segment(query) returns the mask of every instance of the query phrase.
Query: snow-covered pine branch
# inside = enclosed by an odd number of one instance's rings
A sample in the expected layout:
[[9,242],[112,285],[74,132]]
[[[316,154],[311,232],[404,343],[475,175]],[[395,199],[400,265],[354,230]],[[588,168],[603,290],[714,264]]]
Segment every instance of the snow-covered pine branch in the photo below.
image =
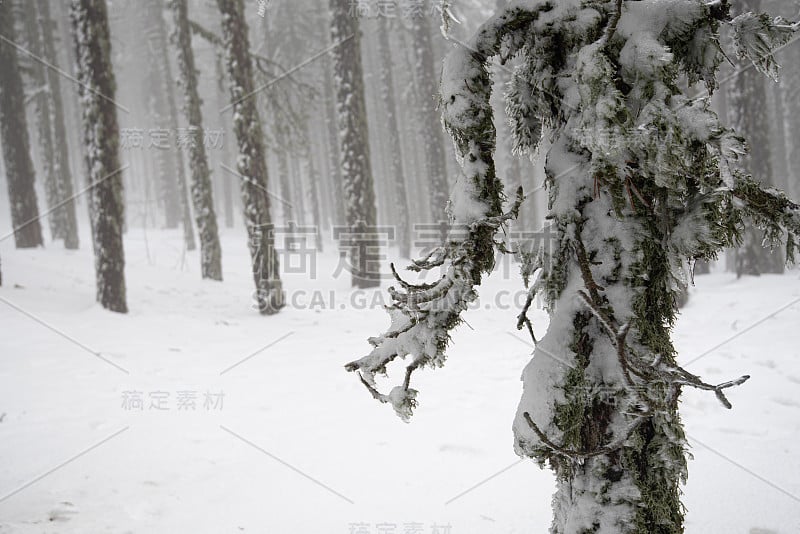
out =
[[[524,26],[509,30],[501,20],[485,26],[468,46],[458,46],[445,61],[441,91],[444,125],[453,138],[463,171],[448,208],[453,228],[468,230],[461,240],[458,232],[452,232],[445,245],[409,267],[416,271],[427,271],[442,267],[446,273],[434,285],[411,285],[398,279],[402,287],[400,291],[390,288],[393,304],[387,307],[391,321],[389,331],[369,340],[374,348],[368,356],[347,364],[347,371],[359,371],[362,381],[376,399],[392,405],[399,416],[408,421],[416,404],[417,391],[409,386],[413,371],[424,365],[439,367],[443,365],[450,331],[461,323],[461,314],[477,296],[475,289],[484,274],[491,272],[495,262],[495,235],[504,222],[516,216],[523,197],[521,190],[507,213],[502,212],[504,194],[494,166],[495,133],[490,103],[491,83],[488,68],[490,59],[500,53],[503,43],[511,40],[520,43]],[[387,365],[399,357],[404,360],[409,355],[411,360],[406,369],[403,381],[387,394],[378,392],[374,375],[387,373]],[[532,19],[536,13],[520,9],[513,15]]]

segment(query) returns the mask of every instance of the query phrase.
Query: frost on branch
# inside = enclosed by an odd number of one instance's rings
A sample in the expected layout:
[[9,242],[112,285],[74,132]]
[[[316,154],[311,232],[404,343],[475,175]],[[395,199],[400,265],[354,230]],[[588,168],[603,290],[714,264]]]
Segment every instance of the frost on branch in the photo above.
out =
[[756,14],[749,12],[738,16],[731,22],[734,32],[734,40],[738,58],[750,60],[758,70],[777,81],[779,73],[779,68],[772,52],[788,43],[792,36],[798,29],[798,25],[790,22],[782,17],[771,18],[767,13]]
[[[452,231],[445,244],[422,259],[413,262],[409,269],[418,272],[440,269],[445,273],[433,284],[412,284],[405,281],[392,269],[400,288],[389,288],[393,303],[387,307],[391,321],[390,330],[379,336],[368,339],[373,348],[369,355],[346,365],[346,370],[358,372],[363,383],[377,401],[391,404],[402,419],[408,420],[416,403],[417,391],[410,387],[412,373],[422,366],[439,367],[443,365],[450,331],[461,323],[461,314],[477,296],[476,289],[482,277],[493,269],[495,260],[495,235],[505,222],[517,216],[524,194],[519,190],[513,203],[504,214],[502,184],[496,175],[493,154],[495,147],[495,131],[489,99],[492,86],[487,64],[504,46],[508,55],[514,55],[509,46],[521,45],[526,23],[507,27],[506,20],[532,21],[537,12],[512,7],[502,15],[482,28],[469,45],[456,48],[445,61],[441,90],[444,126],[453,138],[462,172],[448,207],[452,228],[467,232]],[[387,366],[396,358],[411,360],[406,367],[403,382],[386,394],[379,392],[375,379],[377,374],[387,374]]]

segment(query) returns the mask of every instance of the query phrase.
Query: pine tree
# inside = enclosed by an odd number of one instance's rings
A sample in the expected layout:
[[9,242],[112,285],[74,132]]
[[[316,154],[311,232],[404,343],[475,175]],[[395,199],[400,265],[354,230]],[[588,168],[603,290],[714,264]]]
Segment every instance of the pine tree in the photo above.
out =
[[430,207],[433,220],[437,222],[443,219],[443,209],[449,196],[448,191],[446,161],[446,153],[444,148],[442,128],[435,111],[437,91],[436,82],[438,74],[434,65],[433,46],[431,35],[431,26],[427,14],[412,12],[409,18],[413,41],[414,63],[414,70],[418,92],[422,99],[420,106],[420,140],[425,160],[425,166],[428,177]]
[[0,42],[0,70],[3,74],[0,86],[0,136],[2,142],[12,223],[17,248],[31,248],[44,245],[34,185],[35,173],[31,158],[27,123],[25,115],[25,95],[17,54],[16,34],[14,26],[13,8],[10,1],[0,2],[0,35],[4,36]]
[[336,46],[332,52],[338,130],[340,165],[345,205],[345,216],[349,234],[346,245],[349,254],[352,273],[352,286],[360,288],[378,287],[380,280],[376,250],[379,245],[375,234],[376,218],[375,198],[370,161],[369,141],[363,79],[359,27],[359,19],[351,14],[348,0],[330,0],[330,8],[332,21],[331,40]]
[[244,19],[243,0],[216,0],[222,16],[222,37],[226,54],[226,63],[230,84],[231,99],[234,119],[234,128],[239,148],[239,155],[237,159],[237,169],[241,179],[242,200],[256,287],[256,302],[261,314],[273,314],[284,306],[284,296],[279,275],[278,259],[274,249],[274,238],[270,212],[270,204],[267,192],[267,171],[265,158],[264,139],[255,99],[253,76],[247,25]]
[[[59,225],[59,236],[64,239],[64,245],[66,249],[77,249],[79,245],[78,230],[72,178],[70,163],[65,114],[60,81],[61,75],[53,69],[47,68],[45,72],[46,82],[48,87],[53,143],[52,163],[54,176],[57,183],[57,195],[59,207],[54,214],[59,213],[55,217]],[[42,58],[53,66],[58,64],[55,45],[57,26],[50,13],[49,0],[37,0],[40,33],[42,37]]]
[[[477,297],[476,288],[494,266],[499,232],[517,215],[525,193],[519,189],[508,206],[495,170],[490,67],[492,58],[521,60],[506,98],[518,151],[531,154],[547,138],[546,168],[551,242],[534,254],[520,252],[525,282],[531,281],[529,297],[516,326],[534,334],[527,312],[536,295],[543,297],[551,321],[522,377],[524,390],[513,425],[516,453],[551,467],[557,478],[552,529],[553,534],[676,534],[684,531],[679,485],[687,477],[687,442],[677,409],[683,386],[713,391],[725,408],[731,407],[724,390],[747,381],[748,376],[713,386],[678,366],[670,334],[681,291],[687,280],[686,259],[713,259],[723,248],[740,243],[747,221],[766,231],[770,243],[777,244],[787,232],[787,257],[791,259],[800,244],[800,206],[775,189],[765,188],[742,169],[743,142],[736,132],[724,126],[710,106],[710,98],[691,98],[678,81],[704,82],[710,93],[717,87],[716,73],[724,57],[718,39],[722,23],[734,28],[737,53],[763,72],[776,73],[771,51],[785,43],[800,26],[781,19],[747,13],[732,20],[728,2],[640,0],[597,4],[543,1],[511,4],[482,26],[466,46],[456,48],[445,60],[441,90],[444,122],[453,139],[464,170],[450,202],[451,222],[468,231],[451,234],[446,244],[410,266],[413,271],[445,270],[436,284],[413,285],[398,278],[401,290],[391,289],[390,330],[370,341],[374,348],[370,355],[349,364],[376,400],[389,404],[406,420],[417,403],[418,392],[410,386],[413,373],[422,366],[443,366],[450,331],[462,321],[461,314]],[[388,393],[379,392],[374,378],[397,359],[410,358],[401,383]]]
[[411,236],[409,210],[406,189],[406,180],[404,172],[402,150],[399,135],[399,127],[396,114],[397,110],[394,89],[394,81],[392,72],[395,67],[392,59],[389,41],[390,30],[385,17],[378,17],[377,34],[377,40],[380,70],[380,92],[386,114],[385,118],[386,122],[384,131],[389,149],[388,159],[389,169],[388,177],[392,185],[392,200],[396,209],[395,229],[397,242],[399,246],[400,255],[404,258],[410,258]]
[[88,174],[88,183],[92,186],[89,193],[89,205],[95,257],[97,300],[104,308],[121,313],[127,312],[124,270],[125,261],[122,234],[124,217],[123,190],[119,152],[119,131],[115,99],[116,83],[111,58],[111,43],[109,30],[106,0],[71,0],[70,15],[75,49],[78,60],[77,70],[82,108],[83,140],[86,152],[86,167]]
[[189,147],[190,166],[192,174],[191,185],[192,198],[201,245],[201,269],[202,277],[222,281],[221,255],[216,216],[214,209],[213,195],[205,148],[204,133],[202,121],[201,103],[197,87],[198,83],[191,41],[191,33],[187,16],[187,0],[171,0],[170,6],[173,12],[175,27],[173,37],[178,53],[178,64],[184,95],[184,111],[189,127],[190,138]]

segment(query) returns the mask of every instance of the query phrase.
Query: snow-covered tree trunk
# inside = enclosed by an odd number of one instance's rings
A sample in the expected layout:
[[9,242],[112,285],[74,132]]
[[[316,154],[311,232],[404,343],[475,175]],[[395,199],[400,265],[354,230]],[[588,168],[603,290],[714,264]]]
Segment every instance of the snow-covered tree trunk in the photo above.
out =
[[256,104],[252,65],[248,35],[248,27],[244,18],[243,0],[216,0],[222,16],[222,37],[226,55],[226,66],[229,78],[234,125],[239,151],[237,162],[237,170],[240,176],[245,225],[247,230],[256,287],[255,300],[259,311],[263,314],[275,314],[285,305],[284,296],[279,275],[279,263],[274,248],[274,239],[267,185],[268,180],[263,133]]
[[444,210],[449,196],[446,163],[446,153],[444,148],[441,124],[437,113],[438,101],[437,81],[439,73],[434,63],[433,44],[431,38],[431,25],[427,13],[412,13],[409,20],[413,43],[413,59],[417,93],[421,99],[419,106],[420,127],[419,132],[425,163],[429,188],[429,204],[434,223],[443,220],[445,215]]
[[396,114],[397,110],[394,87],[393,71],[395,64],[392,58],[389,40],[390,29],[385,17],[378,17],[377,26],[377,50],[380,61],[380,91],[384,109],[386,113],[384,130],[389,151],[388,155],[389,173],[388,179],[391,183],[392,191],[391,199],[395,208],[396,216],[394,223],[400,255],[404,258],[410,258],[411,235],[409,209],[406,188],[406,178],[404,172],[399,126]]
[[25,115],[25,99],[24,88],[19,66],[17,49],[9,41],[17,43],[14,25],[13,8],[11,1],[0,2],[0,33],[4,38],[0,43],[0,71],[2,75],[0,86],[0,132],[11,213],[11,222],[14,228],[16,248],[27,248],[43,246],[43,239],[37,203],[37,197],[34,185],[35,175],[30,149],[27,123]]
[[201,254],[201,277],[216,280],[222,280],[221,251],[211,183],[206,152],[200,100],[197,87],[198,83],[191,40],[191,33],[187,16],[187,0],[171,0],[171,6],[174,17],[174,32],[173,37],[177,50],[178,67],[184,95],[183,109],[188,125],[190,140],[188,145],[191,173],[191,193],[200,240]]
[[330,0],[330,7],[332,20],[331,39],[336,46],[332,52],[338,130],[340,165],[345,205],[345,219],[350,233],[346,245],[349,254],[353,286],[360,288],[377,287],[380,283],[377,247],[375,198],[370,161],[370,153],[360,41],[359,19],[352,14],[349,0]]
[[[745,150],[735,132],[723,126],[706,99],[691,98],[678,84],[681,74],[713,91],[723,54],[718,45],[719,25],[734,26],[739,56],[752,60],[760,71],[775,72],[769,51],[786,42],[798,27],[783,20],[749,15],[731,20],[726,2],[647,0],[593,4],[578,1],[513,3],[485,24],[467,44],[456,48],[445,60],[441,90],[444,123],[454,141],[463,171],[450,200],[451,221],[468,232],[451,233],[445,245],[410,266],[413,271],[443,269],[444,275],[434,284],[413,285],[396,276],[400,289],[391,288],[390,329],[371,340],[372,353],[347,365],[378,401],[391,404],[400,416],[408,419],[419,395],[410,385],[414,372],[423,366],[438,367],[444,363],[449,334],[476,296],[476,287],[494,265],[496,241],[506,222],[516,217],[525,195],[520,188],[503,215],[504,193],[495,173],[490,68],[492,58],[521,60],[506,98],[518,151],[531,154],[547,138],[546,168],[551,240],[531,255],[521,251],[524,280],[533,282],[516,327],[530,333],[537,348],[523,375],[523,393],[513,425],[516,453],[552,467],[557,477],[552,534],[676,534],[684,532],[679,484],[686,479],[686,440],[677,410],[683,386],[712,391],[725,408],[731,407],[724,390],[745,383],[746,376],[714,386],[678,366],[670,332],[687,278],[686,259],[709,259],[741,238],[748,217],[776,244],[787,230],[787,256],[800,248],[800,207],[774,189],[766,189],[741,170],[738,158]],[[538,341],[526,312],[538,294],[543,298],[550,317],[547,333]],[[396,359],[410,358],[400,385],[383,394],[376,380]]]
[[[78,249],[79,242],[72,176],[70,168],[69,148],[68,144],[66,122],[60,82],[61,74],[49,68],[45,71],[46,82],[49,89],[49,96],[53,142],[52,162],[54,175],[57,182],[57,194],[60,207],[55,211],[59,214],[56,218],[61,226],[58,233],[64,240],[65,249]],[[42,37],[42,58],[53,66],[58,64],[55,45],[56,21],[51,18],[49,0],[37,0],[40,33]]]
[[119,154],[119,131],[115,98],[116,84],[111,58],[111,45],[106,0],[71,0],[70,15],[77,61],[77,77],[80,84],[80,95],[82,106],[83,140],[86,152],[86,168],[88,172],[90,214],[94,249],[97,292],[97,300],[104,308],[121,313],[127,312],[124,270],[125,261],[122,235],[124,216],[123,187]]

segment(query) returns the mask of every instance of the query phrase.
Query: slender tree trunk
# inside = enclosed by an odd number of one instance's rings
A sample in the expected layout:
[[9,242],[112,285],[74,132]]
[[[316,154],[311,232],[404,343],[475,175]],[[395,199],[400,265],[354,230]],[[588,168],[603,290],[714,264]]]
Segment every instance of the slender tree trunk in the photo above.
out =
[[783,107],[781,112],[786,132],[786,144],[785,151],[787,158],[787,162],[789,185],[788,191],[796,198],[800,197],[800,43],[795,42],[784,49],[779,57],[780,63],[784,66],[780,85],[783,93]]
[[[33,116],[37,131],[41,169],[44,180],[45,197],[48,209],[48,220],[52,240],[60,239],[63,226],[59,218],[61,211],[57,209],[59,201],[58,182],[54,167],[53,154],[53,138],[51,120],[49,88],[43,66],[39,61],[31,60],[27,62],[27,71],[35,93],[32,98],[34,106]],[[43,54],[42,38],[39,27],[37,10],[35,5],[20,5],[19,9],[24,15],[24,25],[27,48],[36,58],[41,58]]]
[[320,180],[314,162],[314,157],[313,153],[309,151],[306,156],[309,184],[308,194],[311,207],[315,237],[315,250],[322,252],[323,246],[321,238],[322,224],[320,212],[319,184]]
[[146,0],[144,7],[144,18],[149,56],[149,73],[144,90],[150,87],[148,102],[153,129],[160,131],[158,135],[165,135],[167,139],[161,139],[157,146],[151,147],[154,151],[159,194],[158,201],[163,210],[165,227],[170,229],[177,228],[182,217],[179,192],[178,170],[173,142],[177,122],[173,91],[173,82],[169,67],[166,30],[163,17],[163,5],[161,0]]
[[300,161],[298,156],[290,153],[288,158],[289,162],[291,191],[292,195],[292,201],[296,208],[294,212],[298,225],[303,226],[306,224],[306,214],[303,178],[299,163]]
[[239,147],[239,156],[237,160],[237,170],[240,175],[245,224],[247,228],[256,288],[256,300],[259,311],[263,314],[276,313],[284,304],[284,294],[281,287],[278,259],[274,249],[274,239],[267,186],[268,182],[263,133],[256,105],[247,25],[244,18],[243,0],[216,0],[222,16],[222,28],[228,74],[229,74],[235,133]]
[[[755,178],[765,184],[774,185],[770,131],[770,123],[766,85],[763,75],[754,68],[745,68],[739,70],[730,86],[729,104],[733,127],[747,138],[750,151],[748,158],[749,168]],[[784,263],[781,251],[770,251],[762,246],[763,232],[756,229],[747,229],[745,237],[745,243],[737,252],[737,275],[759,275],[765,273],[784,273]],[[739,4],[739,12],[761,12],[761,0],[742,0]]]
[[121,313],[127,312],[122,232],[124,208],[122,194],[122,182],[119,153],[119,132],[115,99],[116,85],[112,62],[106,0],[71,0],[71,18],[78,68],[78,77],[83,108],[82,121],[90,185],[90,212],[95,255],[95,267],[97,283],[97,299],[104,308]]
[[446,220],[445,209],[449,195],[446,172],[446,154],[443,143],[443,134],[437,111],[438,87],[439,74],[434,64],[433,45],[431,38],[431,25],[428,16],[414,16],[409,19],[413,36],[414,68],[420,96],[420,123],[421,129],[419,133],[422,144],[430,189],[430,207],[434,222]]
[[[222,176],[223,206],[224,204],[225,224],[226,228],[232,228],[234,225],[234,216],[233,195],[232,178],[228,176]],[[221,110],[224,105],[225,83],[225,77],[221,53],[215,51],[215,72],[217,96],[217,101]],[[230,141],[223,138],[223,158],[228,166],[232,166],[230,151]],[[227,123],[223,118],[223,125]],[[227,133],[227,128],[223,129]]]
[[[180,146],[176,146],[174,151],[175,157],[177,188],[177,193],[181,213],[182,225],[184,232],[184,239],[187,250],[196,250],[196,245],[189,203],[189,188],[184,159],[183,150]],[[162,20],[162,27],[164,39],[164,48],[165,52],[163,62],[166,85],[166,100],[171,128],[173,132],[177,132],[179,125],[178,112],[174,90],[173,78],[170,63],[166,53],[166,30]],[[204,143],[204,139],[200,136],[199,142]],[[174,200],[169,201],[171,209]],[[168,189],[172,190],[173,186],[171,184]]]
[[332,52],[334,67],[334,85],[336,92],[340,163],[345,201],[346,221],[350,233],[346,245],[349,252],[353,286],[361,288],[377,287],[380,283],[380,275],[376,252],[378,245],[375,234],[376,218],[375,198],[370,163],[370,152],[364,89],[358,18],[351,15],[348,0],[331,0],[332,27],[331,38],[333,43],[341,43]]
[[0,71],[2,75],[0,86],[0,130],[7,181],[12,223],[17,248],[30,248],[44,245],[34,184],[35,173],[31,157],[25,109],[25,99],[24,88],[18,62],[16,33],[14,27],[11,1],[0,2],[0,35],[4,36],[0,42]]
[[325,116],[328,150],[329,165],[331,169],[329,180],[332,186],[334,215],[333,220],[334,225],[341,225],[345,221],[343,193],[339,148],[338,129],[336,113],[336,97],[333,85],[332,65],[326,70],[324,87]]
[[190,133],[189,152],[191,171],[191,185],[192,197],[201,246],[201,267],[202,277],[222,281],[221,255],[216,216],[214,209],[213,195],[205,148],[201,109],[197,86],[197,75],[191,43],[191,35],[187,15],[187,0],[171,0],[171,5],[174,16],[175,28],[174,38],[178,52],[178,65],[184,93],[184,109]]
[[396,114],[397,110],[394,88],[393,70],[394,64],[391,55],[389,40],[389,26],[384,17],[378,17],[377,39],[380,69],[381,94],[386,114],[385,132],[387,144],[390,148],[388,156],[390,169],[388,179],[393,183],[392,200],[396,209],[396,218],[395,222],[396,236],[400,254],[404,258],[410,257],[411,232],[409,226],[409,210],[406,189],[406,181],[403,165],[403,156],[400,138],[400,133]]
[[295,218],[296,216],[293,209],[294,206],[289,166],[289,156],[285,148],[279,146],[276,155],[278,165],[279,189],[282,201],[281,204],[281,209],[283,216],[283,223],[286,225],[291,222],[298,222]]
[[[66,249],[78,249],[79,242],[72,176],[70,168],[69,148],[67,138],[67,133],[60,81],[61,74],[49,68],[44,70],[49,91],[49,97],[53,143],[52,161],[53,171],[57,185],[57,195],[60,206],[54,213],[60,225],[59,236],[63,238]],[[40,32],[42,37],[42,58],[52,65],[58,65],[55,43],[56,22],[52,19],[48,0],[37,0]]]

